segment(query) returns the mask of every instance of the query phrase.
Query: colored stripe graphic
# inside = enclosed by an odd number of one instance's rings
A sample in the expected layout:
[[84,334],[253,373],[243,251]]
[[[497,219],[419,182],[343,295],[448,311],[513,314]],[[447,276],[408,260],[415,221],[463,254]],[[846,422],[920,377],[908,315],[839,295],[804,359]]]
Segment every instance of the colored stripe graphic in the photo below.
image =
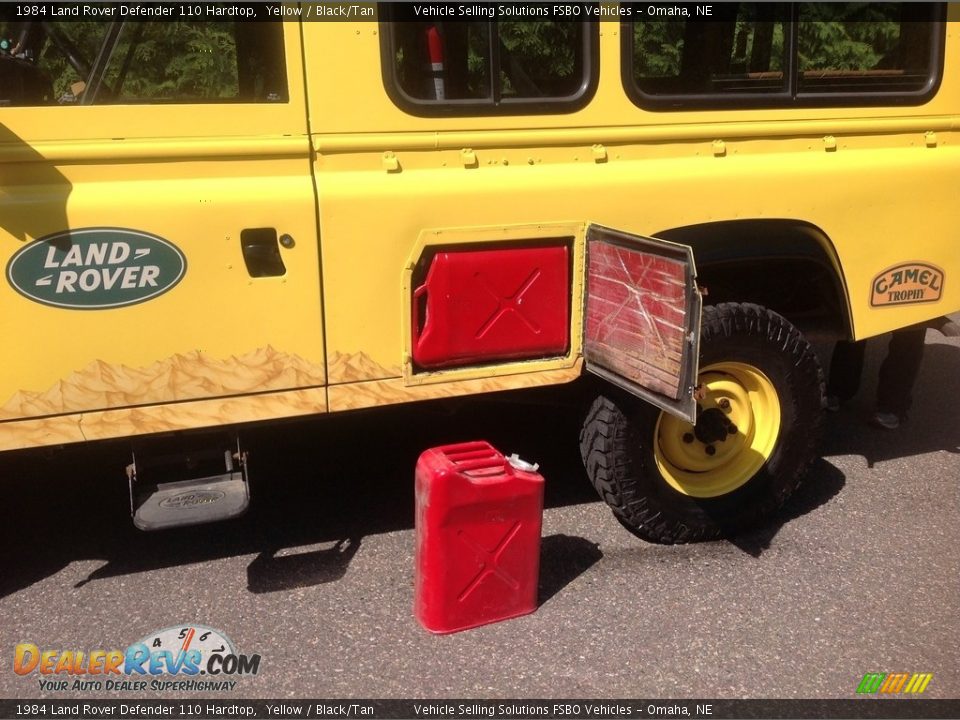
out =
[[884,693],[899,693],[909,676],[909,673],[892,673],[887,676],[887,678],[881,687],[879,692]]
[[860,694],[872,694],[876,693],[891,694],[905,693],[914,694],[919,694],[924,692],[932,679],[933,673],[907,673],[866,673],[855,691]]
[[924,692],[924,691],[932,678],[932,673],[914,673],[909,682],[904,690],[905,693],[911,693],[918,694]]
[[864,675],[863,679],[857,689],[856,693],[866,693],[870,694],[875,693],[879,690],[881,684],[886,677],[886,673],[868,673]]

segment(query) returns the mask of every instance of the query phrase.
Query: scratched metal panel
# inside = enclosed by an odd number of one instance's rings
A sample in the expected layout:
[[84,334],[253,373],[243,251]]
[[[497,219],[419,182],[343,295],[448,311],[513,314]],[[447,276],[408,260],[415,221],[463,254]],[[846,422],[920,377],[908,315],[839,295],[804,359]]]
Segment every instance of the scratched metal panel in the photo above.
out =
[[645,238],[598,226],[590,226],[587,233],[587,282],[584,318],[584,356],[589,370],[670,412],[693,421],[697,410],[693,392],[696,378],[701,302],[696,286],[693,256],[689,247],[651,238]]

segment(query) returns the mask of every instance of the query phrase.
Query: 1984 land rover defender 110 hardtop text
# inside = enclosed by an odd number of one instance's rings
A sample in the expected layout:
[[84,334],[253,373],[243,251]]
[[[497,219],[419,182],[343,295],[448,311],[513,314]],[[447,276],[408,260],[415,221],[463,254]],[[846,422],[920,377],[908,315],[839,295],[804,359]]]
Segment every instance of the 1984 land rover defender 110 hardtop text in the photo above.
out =
[[[184,18],[65,21],[0,12],[0,326],[6,342],[0,380],[0,452],[127,438],[136,451],[128,471],[134,522],[146,530],[237,515],[249,502],[242,434],[245,424],[595,378],[580,441],[588,476],[621,522],[642,537],[666,543],[708,539],[771,515],[795,489],[816,453],[823,408],[823,371],[806,337],[863,339],[960,310],[957,235],[960,224],[960,6],[917,3],[788,5],[722,2],[711,19],[649,19],[623,4],[613,19],[424,18],[397,3],[365,6],[376,17],[324,22]],[[210,446],[208,470],[170,478],[149,441],[168,435],[185,441],[227,429],[230,441]]]

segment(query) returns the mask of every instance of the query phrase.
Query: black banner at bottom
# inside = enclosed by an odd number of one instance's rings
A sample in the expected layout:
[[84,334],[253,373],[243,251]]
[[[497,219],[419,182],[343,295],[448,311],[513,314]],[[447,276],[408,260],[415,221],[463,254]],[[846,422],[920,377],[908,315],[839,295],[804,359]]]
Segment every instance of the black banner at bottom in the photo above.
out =
[[20,718],[82,720],[98,718],[126,718],[132,720],[153,720],[157,718],[204,720],[215,718],[259,718],[269,720],[308,718],[319,720],[351,718],[396,718],[461,720],[525,720],[532,718],[571,720],[618,720],[626,718],[694,718],[702,720],[752,718],[790,719],[815,718],[960,718],[960,699],[859,698],[855,699],[801,700],[394,700],[205,700],[195,699],[173,700],[0,700],[0,718]]

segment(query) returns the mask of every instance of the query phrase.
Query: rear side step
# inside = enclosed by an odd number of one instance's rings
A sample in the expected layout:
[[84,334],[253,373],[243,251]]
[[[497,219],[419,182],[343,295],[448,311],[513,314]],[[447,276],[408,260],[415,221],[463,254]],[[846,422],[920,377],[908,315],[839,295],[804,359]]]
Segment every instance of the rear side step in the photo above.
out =
[[181,449],[171,454],[161,453],[171,447],[168,442],[153,443],[134,449],[132,462],[127,468],[131,515],[136,528],[149,531],[227,520],[243,514],[249,505],[250,497],[247,469],[247,457],[237,438],[206,438],[206,447]]

